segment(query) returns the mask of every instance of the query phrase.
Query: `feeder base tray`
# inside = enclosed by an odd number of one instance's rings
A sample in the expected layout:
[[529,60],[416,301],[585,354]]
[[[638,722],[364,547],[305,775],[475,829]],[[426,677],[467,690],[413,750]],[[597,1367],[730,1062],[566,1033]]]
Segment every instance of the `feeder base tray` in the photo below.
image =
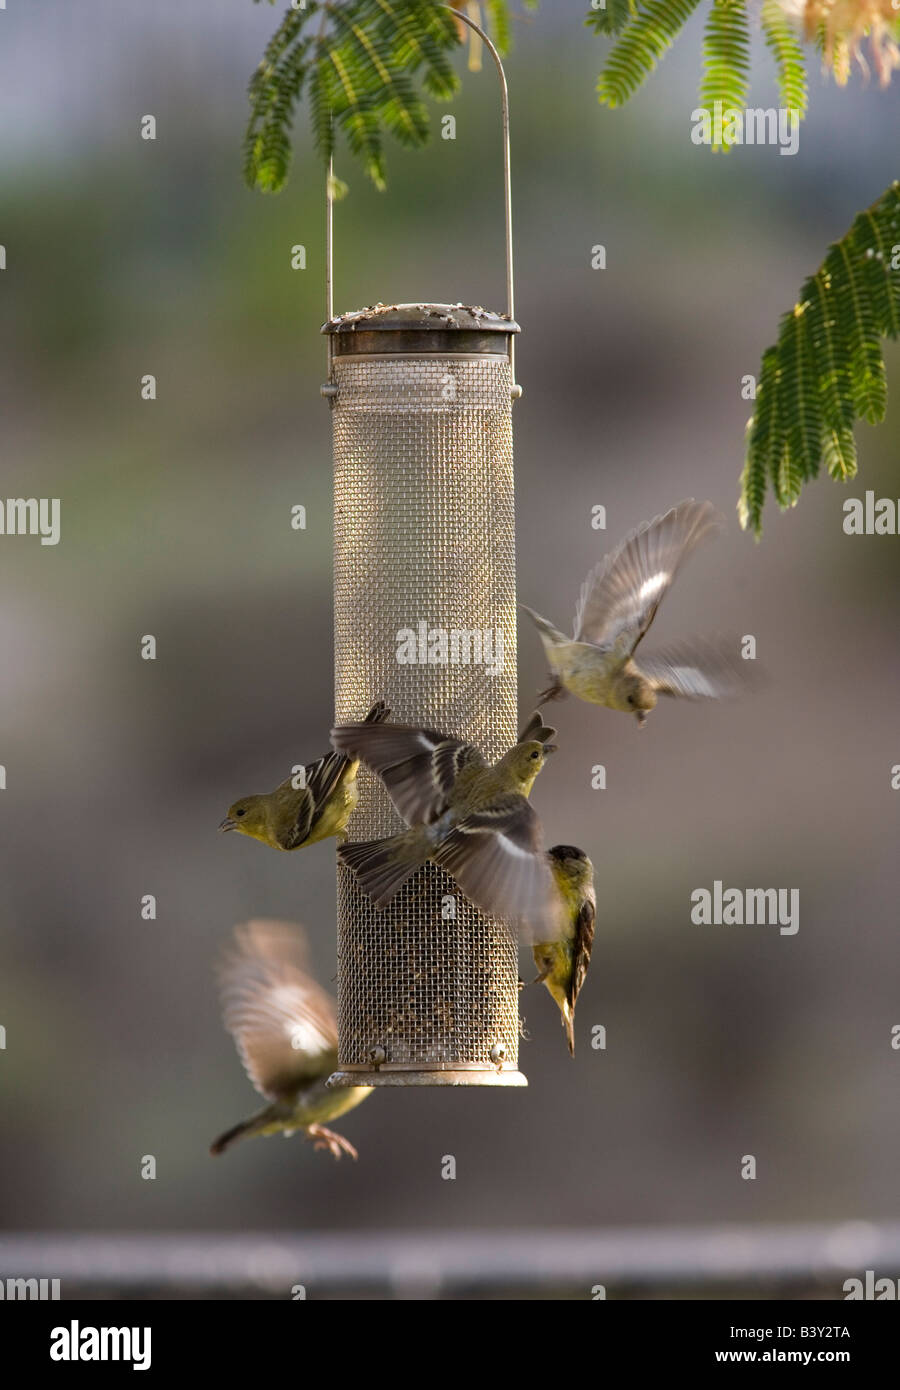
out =
[[374,1070],[339,1069],[329,1077],[327,1084],[330,1088],[403,1086],[528,1086],[527,1077],[516,1068],[499,1069],[495,1067],[454,1069],[428,1068],[392,1068],[386,1065]]

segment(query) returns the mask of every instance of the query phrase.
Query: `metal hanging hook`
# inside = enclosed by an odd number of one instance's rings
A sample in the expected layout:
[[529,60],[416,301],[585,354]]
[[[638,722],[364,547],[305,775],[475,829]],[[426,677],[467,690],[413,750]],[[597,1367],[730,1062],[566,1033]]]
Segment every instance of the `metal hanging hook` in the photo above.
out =
[[[440,5],[476,33],[492,57],[500,81],[502,128],[507,308],[506,317],[514,323],[514,292],[509,102],[506,76],[500,55],[495,45],[483,29],[466,14],[447,5]],[[326,179],[326,228],[325,247],[326,323],[334,319],[333,273],[333,204],[334,164],[332,156],[329,161]],[[522,395],[522,388],[515,383],[515,333],[508,335],[508,354],[510,366],[511,394],[514,399]],[[331,335],[327,333],[327,378],[329,385],[323,388],[323,394],[333,394],[332,369],[332,346]]]

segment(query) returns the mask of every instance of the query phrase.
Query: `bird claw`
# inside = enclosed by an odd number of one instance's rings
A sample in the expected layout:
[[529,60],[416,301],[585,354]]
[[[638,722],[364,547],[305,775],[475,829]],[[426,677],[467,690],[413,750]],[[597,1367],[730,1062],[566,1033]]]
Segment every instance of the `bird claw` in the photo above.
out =
[[536,707],[539,708],[545,703],[563,698],[566,692],[561,682],[556,678],[551,685],[545,690],[539,693],[536,700]]
[[314,1140],[314,1150],[328,1151],[338,1161],[344,1152],[354,1160],[358,1160],[358,1152],[352,1144],[342,1136],[319,1125],[310,1125],[307,1129],[307,1137]]

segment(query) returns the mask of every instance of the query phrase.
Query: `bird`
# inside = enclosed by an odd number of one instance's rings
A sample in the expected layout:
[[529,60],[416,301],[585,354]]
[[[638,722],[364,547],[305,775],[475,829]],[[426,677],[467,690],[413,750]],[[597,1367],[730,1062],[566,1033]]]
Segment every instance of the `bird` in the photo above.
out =
[[592,862],[581,849],[566,845],[555,845],[546,852],[553,877],[565,907],[564,925],[560,934],[553,940],[534,942],[532,948],[535,965],[540,973],[532,983],[543,983],[559,1008],[570,1054],[574,1057],[574,1015],[577,998],[585,980],[591,956],[594,932],[595,912],[594,872]]
[[210,1145],[210,1154],[219,1155],[239,1139],[259,1135],[303,1133],[319,1149],[327,1150],[338,1160],[343,1152],[356,1160],[358,1152],[348,1140],[324,1126],[354,1108],[371,1094],[372,1087],[327,1088],[326,1081],[337,1065],[337,1035],[334,1002],[306,970],[306,940],[301,928],[291,923],[264,919],[251,921],[235,928],[233,945],[219,969],[223,1017],[226,1029],[232,1034],[245,1069],[256,1090],[269,1102],[262,1110],[224,1132]]
[[491,766],[475,746],[428,728],[393,723],[340,725],[331,731],[334,749],[361,761],[380,777],[394,806],[411,829],[384,839],[341,844],[337,858],[355,874],[361,886],[379,908],[388,905],[409,876],[429,859],[452,874],[464,894],[485,913],[509,919],[530,935],[558,922],[562,912],[545,854],[540,821],[527,799],[547,756],[555,750],[553,731],[536,712],[514,746]]
[[[219,826],[221,832],[236,831],[278,850],[293,851],[329,837],[343,838],[351,815],[358,802],[357,774],[360,762],[332,751],[303,769],[302,786],[296,786],[298,773],[285,780],[271,793],[245,796],[234,803]],[[376,723],[389,717],[390,712],[383,701],[377,701],[366,716],[366,723]]]
[[633,532],[591,571],[581,589],[572,638],[564,634],[533,609],[522,605],[538,629],[553,674],[553,684],[538,696],[538,707],[568,691],[588,702],[635,715],[641,727],[661,695],[711,699],[737,693],[747,681],[742,666],[724,643],[708,641],[683,643],[635,661],[635,652],[651,625],[664,596],[689,553],[722,525],[723,520],[711,503],[688,499]]

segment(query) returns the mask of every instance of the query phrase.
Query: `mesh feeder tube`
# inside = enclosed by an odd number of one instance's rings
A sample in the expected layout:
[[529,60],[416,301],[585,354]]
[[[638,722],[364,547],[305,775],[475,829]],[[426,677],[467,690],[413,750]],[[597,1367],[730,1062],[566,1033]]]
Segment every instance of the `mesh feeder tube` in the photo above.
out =
[[[516,741],[516,601],[510,344],[517,327],[509,318],[457,305],[400,305],[341,316],[329,322],[334,454],[334,577],[336,721],[357,721],[376,699],[385,699],[397,722],[420,724],[472,741],[493,761]],[[377,909],[345,866],[338,866],[338,1067],[330,1085],[527,1085],[518,1068],[518,977],[516,932],[470,905],[447,873],[430,863],[414,873],[386,909]],[[362,768],[359,803],[348,829],[352,840],[380,838],[405,828],[379,780]]]
[[[337,723],[359,720],[377,699],[386,700],[394,720],[433,728],[475,743],[490,761],[500,757],[517,738],[515,541],[511,405],[521,389],[516,385],[508,91],[502,61],[488,36],[462,11],[454,16],[478,33],[497,70],[501,97],[507,308],[504,316],[459,304],[402,304],[333,316],[332,168],[327,182],[326,275],[328,382],[333,424],[335,693]],[[338,865],[338,1067],[328,1085],[527,1085],[518,1067],[518,948],[513,928],[476,910],[446,872],[429,862],[412,875],[385,909],[377,909],[345,866]],[[397,834],[405,827],[378,778],[361,768],[358,805],[348,828],[352,841]]]

